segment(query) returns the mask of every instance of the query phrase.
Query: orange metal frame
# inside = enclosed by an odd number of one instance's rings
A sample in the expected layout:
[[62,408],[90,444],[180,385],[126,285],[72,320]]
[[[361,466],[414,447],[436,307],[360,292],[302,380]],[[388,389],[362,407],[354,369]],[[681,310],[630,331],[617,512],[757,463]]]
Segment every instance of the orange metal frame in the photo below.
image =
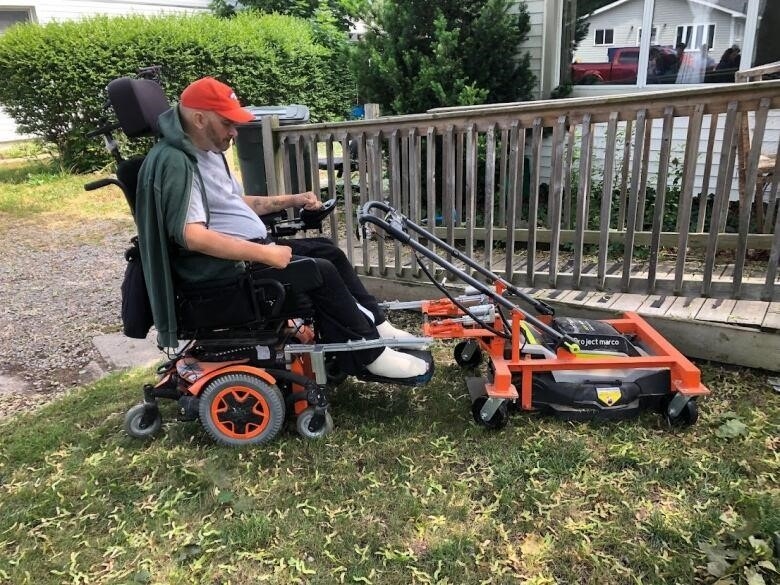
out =
[[[462,311],[448,299],[423,302],[422,313],[442,320],[423,323],[423,334],[430,337],[456,339],[474,339],[489,356],[494,368],[493,382],[485,385],[488,397],[512,400],[520,399],[521,409],[532,410],[532,378],[534,373],[573,370],[593,370],[651,368],[670,369],[672,390],[688,396],[699,396],[709,394],[709,390],[701,383],[700,371],[641,317],[633,312],[624,313],[621,318],[603,320],[621,333],[635,335],[652,355],[645,356],[617,356],[592,352],[580,352],[578,348],[559,347],[555,358],[542,358],[522,354],[523,336],[521,323],[524,319],[524,313],[518,309],[511,311],[511,350],[509,359],[505,358],[505,339],[484,328],[471,327],[450,318],[464,315]],[[519,391],[512,382],[512,377],[520,373],[521,385]],[[537,317],[541,321],[549,322],[550,317]],[[504,328],[497,319],[493,326]]]

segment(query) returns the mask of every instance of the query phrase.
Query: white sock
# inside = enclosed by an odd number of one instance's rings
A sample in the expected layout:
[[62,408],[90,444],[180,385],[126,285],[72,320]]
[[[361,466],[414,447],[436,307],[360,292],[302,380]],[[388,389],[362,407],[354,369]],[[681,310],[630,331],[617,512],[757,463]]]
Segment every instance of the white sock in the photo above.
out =
[[380,324],[376,326],[376,328],[381,338],[386,339],[407,339],[415,337],[415,335],[394,327],[387,319]]
[[413,356],[396,351],[390,348],[385,348],[378,358],[365,368],[372,374],[381,377],[401,379],[410,378],[424,375],[428,370],[428,365],[425,361]]

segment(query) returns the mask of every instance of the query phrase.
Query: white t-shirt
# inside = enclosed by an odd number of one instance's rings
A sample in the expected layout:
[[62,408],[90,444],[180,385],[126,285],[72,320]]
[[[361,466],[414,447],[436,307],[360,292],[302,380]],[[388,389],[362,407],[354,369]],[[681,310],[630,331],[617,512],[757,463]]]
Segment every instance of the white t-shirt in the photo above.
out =
[[[197,155],[198,168],[203,179],[208,207],[208,228],[217,232],[247,240],[267,237],[266,227],[254,211],[244,201],[242,187],[227,170],[222,154],[198,150]],[[186,223],[206,223],[207,215],[203,205],[203,199],[200,182],[195,174],[193,177]]]

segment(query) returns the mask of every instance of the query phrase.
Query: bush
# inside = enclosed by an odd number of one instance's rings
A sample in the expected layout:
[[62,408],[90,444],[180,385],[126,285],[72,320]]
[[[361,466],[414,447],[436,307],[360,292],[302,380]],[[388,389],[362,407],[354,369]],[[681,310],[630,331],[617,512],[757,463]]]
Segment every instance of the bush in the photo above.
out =
[[169,99],[175,100],[183,88],[194,79],[207,75],[216,77],[232,86],[244,104],[259,105],[302,103],[310,107],[312,121],[344,118],[349,106],[350,85],[333,82],[341,77],[341,71],[333,71],[333,51],[315,42],[311,25],[302,20],[286,16],[243,13],[232,19],[222,19],[209,15],[186,16],[97,18],[76,22],[52,23],[45,25],[26,24],[12,27],[0,39],[0,103],[15,120],[22,132],[36,135],[55,144],[66,167],[76,170],[91,170],[107,162],[98,140],[86,138],[85,134],[96,127],[104,113],[105,85],[114,78],[135,73],[139,66],[162,65],[163,84]]
[[370,11],[365,20],[372,23],[363,40],[355,46],[352,62],[361,95],[366,101],[380,103],[383,112],[401,114],[422,112],[436,107],[519,101],[531,98],[535,79],[530,66],[530,55],[518,53],[518,47],[526,40],[531,29],[530,18],[525,2],[515,3],[508,0],[449,0],[438,2],[426,0],[408,0],[404,2],[369,2]]

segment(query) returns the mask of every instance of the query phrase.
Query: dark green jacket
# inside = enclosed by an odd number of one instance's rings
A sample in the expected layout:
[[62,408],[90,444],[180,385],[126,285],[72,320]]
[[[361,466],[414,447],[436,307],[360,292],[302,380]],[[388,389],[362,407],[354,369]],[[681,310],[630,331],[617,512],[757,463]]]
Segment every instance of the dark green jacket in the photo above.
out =
[[[201,190],[205,192],[195,158],[196,149],[182,128],[178,108],[174,106],[159,116],[159,124],[162,138],[148,153],[139,171],[135,216],[139,239],[139,244],[147,291],[149,295],[155,325],[158,331],[158,346],[175,348],[178,344],[175,304],[175,287],[184,284],[236,276],[243,271],[243,263],[220,259],[187,250],[184,233],[192,181],[201,181]],[[209,209],[204,200],[204,208]]]

